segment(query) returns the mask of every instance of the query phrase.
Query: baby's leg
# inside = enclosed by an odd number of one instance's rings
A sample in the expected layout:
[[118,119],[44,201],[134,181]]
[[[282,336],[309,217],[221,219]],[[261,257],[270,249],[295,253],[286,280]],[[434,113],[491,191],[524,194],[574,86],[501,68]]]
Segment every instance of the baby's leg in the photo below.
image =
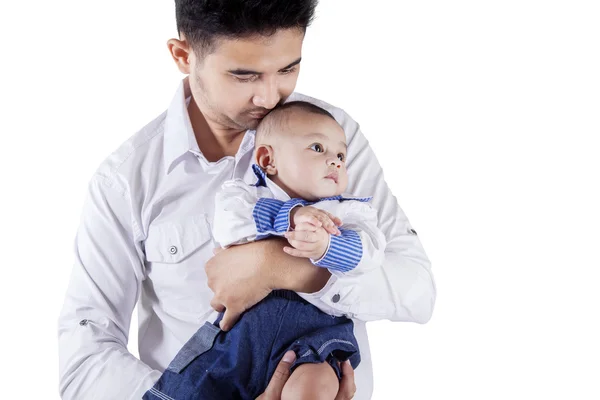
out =
[[339,390],[339,380],[333,368],[327,363],[321,363],[317,364],[307,363],[299,366],[295,369],[286,383],[283,389],[281,400],[334,400]]

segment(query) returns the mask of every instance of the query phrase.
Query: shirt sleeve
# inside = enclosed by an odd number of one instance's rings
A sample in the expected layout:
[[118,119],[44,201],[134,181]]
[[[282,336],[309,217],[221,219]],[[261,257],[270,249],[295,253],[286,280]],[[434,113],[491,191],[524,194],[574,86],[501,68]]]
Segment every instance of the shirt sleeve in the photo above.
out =
[[127,347],[131,316],[139,294],[143,277],[143,254],[133,221],[128,193],[106,177],[96,175],[90,183],[88,192],[75,242],[75,261],[62,310],[58,322],[59,364],[59,389],[61,398],[66,399],[140,399],[160,376],[160,372],[149,367],[128,352]]
[[257,203],[253,213],[258,232],[262,235],[269,235],[269,234],[281,236],[286,232],[290,230],[290,214],[293,209],[308,204],[306,201],[297,198],[289,200],[285,202],[278,200],[261,198]]
[[222,247],[246,243],[265,238],[272,235],[281,236],[289,230],[290,223],[289,216],[292,209],[298,206],[302,206],[305,202],[299,199],[293,199],[285,202],[275,199],[271,191],[267,187],[249,185],[242,180],[236,179],[223,184],[215,199],[215,214],[213,226],[213,235],[216,241]]
[[328,201],[315,204],[316,208],[322,208],[341,219],[343,224],[340,228],[341,236],[330,235],[330,243],[323,257],[319,260],[312,262],[316,265],[328,268],[333,275],[340,276],[359,276],[381,266],[384,260],[386,243],[386,238],[377,225],[377,212],[366,202],[350,200],[341,202],[333,201]]
[[436,289],[429,260],[415,231],[386,183],[382,169],[374,153],[356,122],[340,109],[330,108],[331,112],[344,129],[348,140],[348,172],[350,180],[347,191],[358,196],[373,196],[372,205],[377,212],[379,227],[386,239],[386,244],[383,261],[380,267],[367,269],[361,275],[342,274],[333,274],[322,290],[312,294],[301,294],[304,298],[325,312],[332,315],[343,315],[365,321],[386,319],[394,321],[405,321],[425,323],[431,318],[436,298]]
[[253,211],[258,202],[261,197],[270,200],[276,201],[270,191],[266,188],[249,185],[242,180],[236,179],[237,180],[226,181],[221,187],[215,198],[215,209],[213,227],[213,236],[215,240],[221,247],[225,248],[234,245],[242,244],[254,241],[262,238],[258,231],[254,220]]

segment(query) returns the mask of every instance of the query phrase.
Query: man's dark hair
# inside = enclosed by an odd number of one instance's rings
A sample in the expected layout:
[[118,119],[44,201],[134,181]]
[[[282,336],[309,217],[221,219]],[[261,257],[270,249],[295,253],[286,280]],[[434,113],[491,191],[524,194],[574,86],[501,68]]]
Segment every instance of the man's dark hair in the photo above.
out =
[[264,36],[270,36],[280,29],[298,28],[304,30],[309,26],[313,19],[318,0],[175,0],[177,28],[180,35],[184,35],[190,44],[195,50],[210,51],[216,38],[236,38],[247,37],[258,34]]

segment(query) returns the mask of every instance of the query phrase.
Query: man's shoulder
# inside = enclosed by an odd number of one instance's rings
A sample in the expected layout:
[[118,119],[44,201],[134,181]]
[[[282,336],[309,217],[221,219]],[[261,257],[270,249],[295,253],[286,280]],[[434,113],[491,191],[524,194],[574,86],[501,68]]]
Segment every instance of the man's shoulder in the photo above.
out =
[[166,115],[165,111],[126,140],[101,163],[95,172],[95,176],[101,177],[104,180],[123,187],[123,185],[128,186],[128,181],[143,168],[161,168],[163,163],[155,162],[147,162],[151,158],[162,159],[164,128]]

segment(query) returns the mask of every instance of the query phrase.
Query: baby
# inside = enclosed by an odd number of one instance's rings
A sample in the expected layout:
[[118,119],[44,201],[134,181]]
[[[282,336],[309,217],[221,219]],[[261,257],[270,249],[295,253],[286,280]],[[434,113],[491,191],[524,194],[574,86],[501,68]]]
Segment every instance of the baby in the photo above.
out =
[[[263,119],[256,132],[254,172],[258,181],[252,186],[239,179],[225,182],[216,197],[213,237],[223,247],[242,244],[272,236],[284,236],[290,245],[283,250],[292,256],[305,258],[336,275],[353,275],[382,265],[386,241],[384,235],[377,227],[377,212],[368,204],[369,198],[360,198],[344,195],[348,181],[346,166],[347,143],[344,131],[330,113],[310,103],[295,101],[277,107]],[[339,363],[349,360],[354,369],[359,365],[360,355],[351,320],[345,317],[325,314],[302,298],[302,294],[284,290],[276,290],[243,314],[231,331],[223,332],[219,328],[222,312],[214,323],[205,323],[182,348],[155,386],[145,395],[143,399],[254,399],[264,391],[284,353],[289,350],[295,351],[297,357],[282,394],[282,399],[334,399],[338,391],[341,372]]]

